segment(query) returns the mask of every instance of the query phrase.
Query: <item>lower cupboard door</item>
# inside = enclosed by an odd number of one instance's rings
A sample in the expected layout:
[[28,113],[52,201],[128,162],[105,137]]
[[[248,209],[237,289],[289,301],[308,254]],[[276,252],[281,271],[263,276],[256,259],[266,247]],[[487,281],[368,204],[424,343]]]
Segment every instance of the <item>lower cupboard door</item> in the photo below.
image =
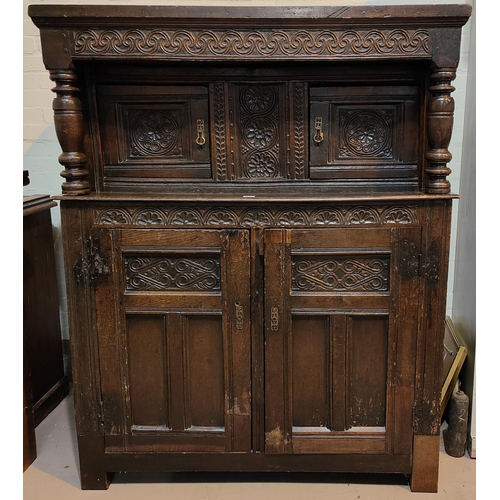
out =
[[168,451],[195,452],[249,451],[251,439],[250,400],[250,306],[249,279],[250,273],[249,236],[247,231],[192,230],[123,230],[94,230],[93,237],[99,239],[100,255],[112,271],[95,280],[93,287],[96,309],[101,380],[101,401],[106,451],[157,452]]
[[412,414],[414,392],[415,354],[418,319],[420,228],[382,228],[359,228],[268,230],[265,235],[265,430],[265,452],[272,454],[390,454],[407,455],[411,453],[413,429]]

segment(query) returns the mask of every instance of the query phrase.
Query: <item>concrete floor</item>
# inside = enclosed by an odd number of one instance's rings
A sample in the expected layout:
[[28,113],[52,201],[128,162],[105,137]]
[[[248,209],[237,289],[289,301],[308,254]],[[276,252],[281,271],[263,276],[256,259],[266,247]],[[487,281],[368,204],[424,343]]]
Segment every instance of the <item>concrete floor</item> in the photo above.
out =
[[412,494],[403,476],[351,475],[325,474],[237,473],[177,473],[155,474],[115,474],[108,491],[80,491],[76,438],[73,411],[73,401],[70,394],[36,429],[37,458],[23,475],[23,500],[119,500],[166,500],[275,500],[279,499],[296,500],[397,500],[401,499],[426,500],[474,500],[476,496],[476,461],[467,454],[459,459],[448,456],[441,444],[439,490],[437,494],[418,493]]

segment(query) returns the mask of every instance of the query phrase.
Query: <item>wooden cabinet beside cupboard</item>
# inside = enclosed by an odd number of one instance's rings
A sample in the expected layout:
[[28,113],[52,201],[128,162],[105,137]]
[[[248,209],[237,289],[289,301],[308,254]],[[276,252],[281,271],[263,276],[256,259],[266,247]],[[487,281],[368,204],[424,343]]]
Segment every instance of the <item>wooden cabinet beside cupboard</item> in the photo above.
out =
[[470,5],[382,7],[304,7],[30,6],[29,14],[40,29],[44,62],[55,85],[54,122],[61,147],[64,182],[60,199],[69,307],[73,374],[82,489],[106,489],[113,471],[322,471],[408,474],[412,491],[437,491],[441,377],[451,206],[453,197],[447,177],[453,114],[452,84],[459,59],[461,29],[470,15]]

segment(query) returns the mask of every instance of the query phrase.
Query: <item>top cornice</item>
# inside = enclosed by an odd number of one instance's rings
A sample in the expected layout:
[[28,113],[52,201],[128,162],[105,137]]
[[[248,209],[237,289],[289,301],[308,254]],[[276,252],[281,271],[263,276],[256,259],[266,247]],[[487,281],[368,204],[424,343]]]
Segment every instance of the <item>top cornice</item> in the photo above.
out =
[[286,61],[290,60],[323,62],[341,60],[348,61],[362,59],[431,59],[439,67],[456,68],[459,58],[460,32],[471,13],[471,6],[466,4],[448,5],[324,7],[243,7],[190,6],[30,5],[28,13],[41,32],[43,58],[47,70],[61,70],[71,68],[74,60],[169,61]]
[[72,28],[85,27],[115,27],[188,26],[209,27],[226,26],[255,28],[260,26],[303,27],[391,26],[463,26],[470,16],[472,7],[467,4],[450,4],[444,5],[341,6],[287,7],[222,7],[218,6],[104,5],[29,5],[28,14],[39,28],[48,27]]

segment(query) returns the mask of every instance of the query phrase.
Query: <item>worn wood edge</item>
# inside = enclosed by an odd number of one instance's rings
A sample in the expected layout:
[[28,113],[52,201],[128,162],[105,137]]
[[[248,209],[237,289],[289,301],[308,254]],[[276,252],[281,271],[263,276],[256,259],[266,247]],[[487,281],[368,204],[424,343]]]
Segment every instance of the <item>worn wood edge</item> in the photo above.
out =
[[412,492],[417,492],[438,493],[439,462],[440,436],[433,436],[415,435],[413,442],[413,450],[412,471],[410,485]]
[[417,340],[415,388],[415,398],[416,404],[414,416],[414,425],[415,435],[424,436],[439,436],[441,423],[440,400],[442,385],[442,373],[443,363],[442,359],[446,312],[446,290],[447,282],[450,226],[451,222],[451,203],[446,200],[424,203],[422,216],[427,220],[423,232],[423,248],[427,249],[423,256],[423,262],[421,286],[420,316],[421,320]]

